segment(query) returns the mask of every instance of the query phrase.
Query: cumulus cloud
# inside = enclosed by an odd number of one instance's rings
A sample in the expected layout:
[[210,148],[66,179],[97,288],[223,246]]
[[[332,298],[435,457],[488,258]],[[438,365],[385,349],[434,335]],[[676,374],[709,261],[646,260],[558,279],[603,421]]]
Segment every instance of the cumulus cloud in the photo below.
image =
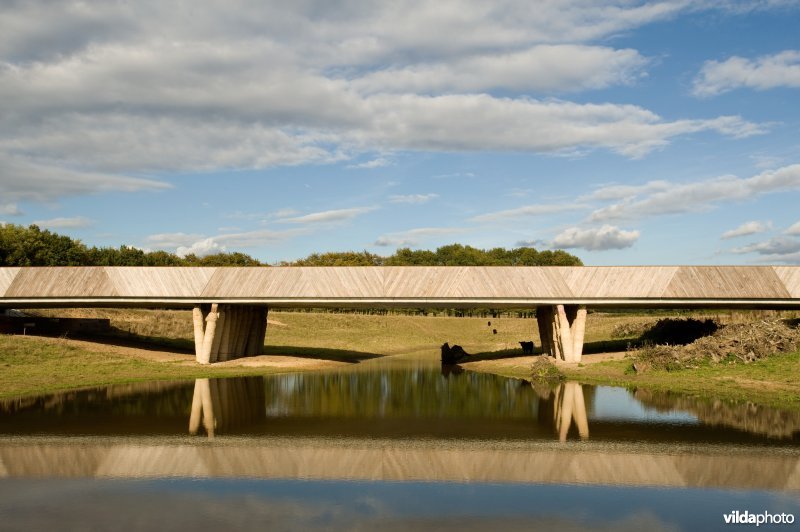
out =
[[765,241],[752,244],[745,246],[732,249],[731,253],[741,254],[756,253],[760,255],[786,255],[800,252],[800,240],[790,237],[778,236]]
[[332,210],[317,212],[295,217],[283,218],[276,221],[283,223],[304,224],[315,224],[337,222],[349,220],[366,213],[377,210],[379,207],[371,206],[369,207],[362,207]]
[[552,242],[552,247],[569,249],[578,248],[590,251],[599,251],[615,249],[622,249],[630,247],[638,240],[640,234],[639,230],[628,231],[609,225],[603,225],[603,227],[583,229],[576,227],[569,228],[556,235]]
[[[364,3],[212,1],[191,12],[191,25],[181,4],[144,0],[131,4],[32,1],[0,4],[0,19],[7,21],[0,36],[0,100],[15,104],[0,108],[0,193],[5,201],[44,200],[99,190],[135,190],[164,187],[163,183],[131,176],[174,171],[206,171],[345,161],[404,150],[568,152],[599,149],[639,158],[680,136],[707,130],[734,137],[763,133],[764,127],[735,116],[669,120],[637,105],[593,104],[529,97],[532,91],[584,90],[631,82],[641,75],[647,60],[634,50],[595,46],[594,41],[698,7],[698,3],[679,0],[649,2],[568,0],[531,5],[521,0],[487,3],[476,0],[455,0],[446,4],[414,1]],[[373,169],[387,162],[380,157],[353,166]]]
[[380,236],[374,243],[375,246],[387,247],[391,246],[396,247],[414,247],[418,246],[420,242],[429,238],[437,236],[461,233],[466,230],[462,228],[434,227],[428,227],[426,228],[418,228],[400,232],[395,232]]
[[[735,176],[725,176],[688,183],[674,183],[667,186],[658,182],[630,189],[631,195],[622,197],[620,202],[595,210],[589,218],[593,221],[603,221],[640,218],[648,216],[674,214],[706,210],[720,203],[748,199],[761,195],[774,192],[800,189],[800,164],[795,164],[772,171],[766,171],[748,178],[739,178]],[[595,193],[603,194],[602,188]]]
[[715,95],[744,87],[759,90],[765,90],[779,87],[800,88],[800,50],[787,50],[773,55],[763,56],[753,60],[737,56],[732,57],[723,61],[706,61],[694,81],[693,92],[696,96],[705,97]]
[[226,251],[226,246],[221,245],[212,238],[207,238],[193,243],[189,246],[178,246],[175,253],[180,257],[184,257],[190,254],[196,255],[200,257],[216,253],[221,253]]
[[389,197],[389,202],[394,203],[421,204],[426,203],[440,196],[435,193],[429,193],[427,194],[420,194],[398,195],[393,195]]
[[800,221],[798,221],[785,230],[785,234],[790,235],[795,235],[800,236]]
[[727,239],[744,236],[761,233],[770,230],[772,227],[772,222],[750,221],[744,223],[736,228],[725,232],[721,236],[722,239]]
[[65,229],[84,228],[92,225],[93,221],[88,218],[81,216],[75,217],[60,217],[44,220],[38,220],[31,222],[40,227],[52,229]]
[[473,217],[470,221],[481,222],[498,222],[511,219],[536,216],[540,216],[565,212],[584,209],[588,206],[584,204],[578,203],[568,203],[564,204],[536,204],[505,210],[488,213]]

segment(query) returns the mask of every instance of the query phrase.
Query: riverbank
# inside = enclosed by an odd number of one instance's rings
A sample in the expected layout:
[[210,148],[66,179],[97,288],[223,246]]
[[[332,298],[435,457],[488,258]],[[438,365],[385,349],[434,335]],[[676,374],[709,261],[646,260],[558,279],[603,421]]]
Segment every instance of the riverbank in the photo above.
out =
[[[152,380],[239,376],[338,369],[371,358],[400,355],[438,360],[438,346],[445,342],[462,345],[475,358],[461,365],[467,369],[529,380],[532,357],[522,356],[518,341],[532,340],[539,346],[534,319],[506,316],[491,318],[469,318],[293,312],[270,312],[265,355],[208,366],[196,365],[192,351],[190,312],[171,311],[76,309],[67,313],[63,310],[43,312],[74,317],[110,317],[117,332],[116,336],[89,340],[39,337],[0,336],[0,397],[11,397],[78,388]],[[717,365],[677,371],[653,370],[643,374],[632,373],[624,350],[644,324],[654,322],[656,314],[592,313],[587,328],[587,351],[612,351],[585,355],[583,364],[559,364],[559,370],[569,379],[588,384],[601,384],[677,392],[736,401],[744,400],[800,411],[800,353],[776,356],[749,364]],[[714,315],[721,322],[749,319],[745,313]]]
[[[619,386],[631,389],[645,389],[661,392],[670,392],[726,401],[745,401],[785,410],[800,411],[800,351],[792,353],[777,354],[763,360],[747,364],[721,365],[707,365],[695,368],[674,371],[652,370],[640,375],[631,370],[632,360],[629,354],[622,352],[585,355],[579,364],[556,363],[556,367],[565,379],[585,384]],[[497,374],[514,378],[531,379],[531,365],[536,357],[524,357],[509,357],[469,362],[462,365],[465,369]]]

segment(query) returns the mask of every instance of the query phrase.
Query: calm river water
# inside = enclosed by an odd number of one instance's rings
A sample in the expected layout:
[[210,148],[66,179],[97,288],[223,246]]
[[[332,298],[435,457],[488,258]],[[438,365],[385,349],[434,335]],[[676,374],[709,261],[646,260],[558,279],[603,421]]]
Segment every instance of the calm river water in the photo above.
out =
[[[400,358],[363,362],[345,371],[127,385],[0,401],[0,530],[115,528],[176,530],[217,527],[252,529],[420,529],[709,530],[729,528],[724,519],[730,512],[800,516],[800,415],[756,405],[697,399],[679,395],[565,383],[549,386],[444,367],[430,361]],[[774,528],[791,530],[796,524],[775,524]]]

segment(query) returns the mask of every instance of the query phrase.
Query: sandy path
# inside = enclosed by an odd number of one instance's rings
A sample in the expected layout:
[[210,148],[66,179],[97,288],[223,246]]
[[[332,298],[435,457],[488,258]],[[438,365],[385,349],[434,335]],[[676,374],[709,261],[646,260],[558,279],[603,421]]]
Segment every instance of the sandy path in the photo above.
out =
[[[498,372],[502,373],[509,372],[517,373],[530,371],[531,365],[538,356],[521,356],[461,363],[460,365],[466,369],[485,372]],[[610,353],[603,353],[584,355],[580,364],[584,365],[613,360],[619,360],[625,358],[626,352],[612,352]],[[576,363],[570,363],[556,362],[559,367],[573,368],[579,365]]]

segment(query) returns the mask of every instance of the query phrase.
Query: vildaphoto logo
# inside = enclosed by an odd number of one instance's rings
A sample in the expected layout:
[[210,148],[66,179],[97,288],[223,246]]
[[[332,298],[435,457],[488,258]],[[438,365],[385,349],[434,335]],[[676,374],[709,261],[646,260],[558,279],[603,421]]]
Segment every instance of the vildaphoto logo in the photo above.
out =
[[737,510],[722,515],[726,524],[754,524],[757,526],[764,524],[793,524],[795,520],[794,515],[790,513],[778,513],[772,514],[766,511],[759,513],[752,513],[746,510],[741,512]]

